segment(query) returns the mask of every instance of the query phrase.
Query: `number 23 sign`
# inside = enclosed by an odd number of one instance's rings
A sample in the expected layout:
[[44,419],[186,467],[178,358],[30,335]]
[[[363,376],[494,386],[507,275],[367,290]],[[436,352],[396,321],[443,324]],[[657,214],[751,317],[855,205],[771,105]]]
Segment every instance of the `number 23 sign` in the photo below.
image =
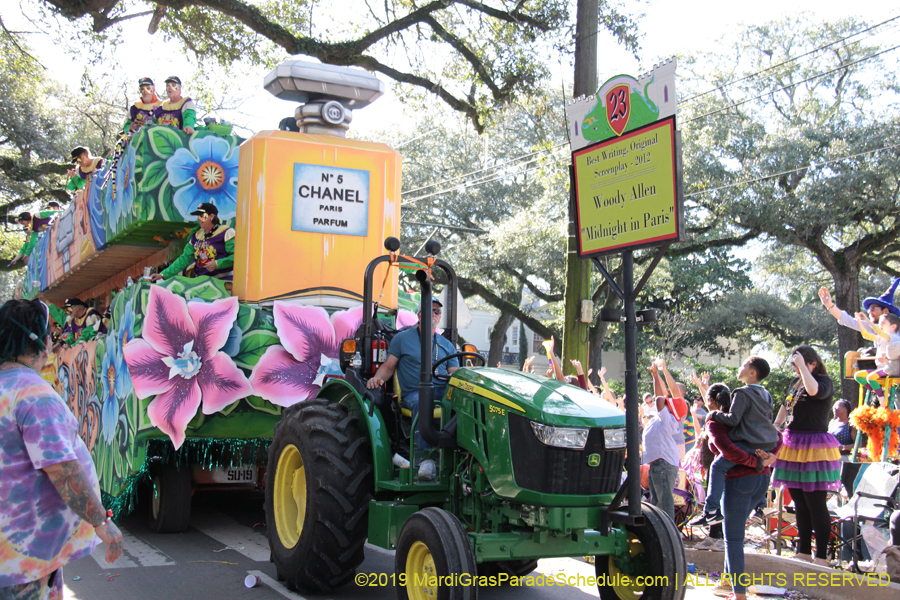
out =
[[631,108],[630,95],[630,89],[629,85],[623,83],[611,88],[606,94],[605,98],[606,114],[609,125],[616,135],[622,135],[629,120]]

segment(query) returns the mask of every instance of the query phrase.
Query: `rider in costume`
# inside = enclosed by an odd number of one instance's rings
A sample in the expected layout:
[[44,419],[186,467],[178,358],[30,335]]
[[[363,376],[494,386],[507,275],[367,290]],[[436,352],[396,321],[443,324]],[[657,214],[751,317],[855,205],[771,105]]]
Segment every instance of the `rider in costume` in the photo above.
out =
[[73,192],[83,188],[92,178],[95,172],[101,168],[106,160],[101,157],[93,157],[89,149],[85,147],[79,146],[72,150],[71,154],[72,162],[79,166],[75,169],[69,169],[67,172],[70,178],[66,188],[68,191]]
[[23,258],[26,265],[28,257],[33,249],[37,244],[39,239],[39,234],[47,229],[52,221],[53,217],[61,211],[58,210],[42,211],[33,216],[30,212],[24,212],[19,215],[18,222],[24,227],[26,234],[26,240],[19,252],[12,260],[10,264],[13,265]]
[[102,322],[102,317],[96,309],[87,306],[85,302],[78,298],[71,298],[66,300],[64,308],[69,315],[63,328],[62,335],[64,342],[73,345],[79,341],[89,341],[98,333],[108,333]]
[[123,125],[123,133],[128,134],[132,134],[144,126],[154,123],[153,112],[162,105],[162,101],[157,96],[154,83],[150,78],[145,77],[139,80],[138,84],[141,96],[140,100],[131,106],[129,114]]
[[170,76],[165,80],[168,99],[154,110],[154,116],[158,124],[165,125],[172,125],[183,130],[186,134],[190,135],[194,133],[194,126],[196,122],[196,108],[191,98],[181,96],[181,80],[176,76]]
[[191,214],[197,216],[199,226],[192,234],[182,254],[167,268],[160,273],[153,276],[154,281],[169,278],[178,274],[193,263],[195,276],[205,275],[231,282],[233,277],[235,230],[221,223],[218,218],[218,211],[215,205],[210,203],[203,203]]

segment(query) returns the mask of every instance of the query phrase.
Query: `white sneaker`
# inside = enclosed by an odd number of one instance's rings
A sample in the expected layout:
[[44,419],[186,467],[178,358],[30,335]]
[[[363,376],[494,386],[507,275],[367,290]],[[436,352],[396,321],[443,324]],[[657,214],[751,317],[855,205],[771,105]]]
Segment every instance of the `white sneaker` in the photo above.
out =
[[716,540],[710,537],[708,537],[699,542],[700,543],[695,544],[694,549],[699,550],[707,550],[712,547]]
[[725,539],[717,539],[710,548],[711,551],[718,552],[725,552]]
[[436,465],[433,459],[428,459],[421,462],[418,471],[418,481],[433,481],[436,477]]

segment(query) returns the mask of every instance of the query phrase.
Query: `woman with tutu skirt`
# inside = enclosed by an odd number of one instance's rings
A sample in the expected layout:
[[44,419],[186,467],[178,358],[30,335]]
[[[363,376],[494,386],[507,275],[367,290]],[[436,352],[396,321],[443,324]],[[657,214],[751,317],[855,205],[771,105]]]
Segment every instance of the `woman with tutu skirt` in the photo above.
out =
[[[802,344],[793,351],[791,360],[798,377],[791,383],[786,404],[793,404],[793,418],[784,435],[784,444],[775,463],[773,485],[787,488],[796,506],[796,524],[799,536],[797,558],[827,567],[826,552],[831,532],[831,520],[827,506],[827,492],[840,489],[840,443],[828,430],[834,387],[821,358],[813,348]],[[816,552],[814,561],[811,553],[813,532],[816,539]]]

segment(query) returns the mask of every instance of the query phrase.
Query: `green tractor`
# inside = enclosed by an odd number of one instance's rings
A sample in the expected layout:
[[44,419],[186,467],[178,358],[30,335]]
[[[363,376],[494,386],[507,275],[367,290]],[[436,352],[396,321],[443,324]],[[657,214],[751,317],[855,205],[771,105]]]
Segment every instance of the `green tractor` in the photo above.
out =
[[[432,364],[430,332],[423,326],[419,414],[435,416],[410,423],[389,380],[381,389],[367,390],[365,384],[384,360],[393,329],[385,323],[389,316],[371,308],[376,266],[417,265],[423,305],[432,305],[431,271],[439,269],[447,287],[445,336],[456,345],[456,275],[450,264],[436,258],[441,246],[433,240],[426,245],[427,258],[398,256],[399,240],[389,237],[384,244],[390,253],[371,261],[365,273],[364,304],[367,314],[354,339],[344,340],[340,353],[345,378],[326,381],[317,397],[285,409],[270,446],[266,482],[266,517],[272,559],[289,589],[324,593],[351,582],[364,559],[364,543],[395,551],[395,573],[388,578],[402,599],[476,599],[479,585],[493,585],[533,572],[540,558],[593,556],[602,600],[682,600],[687,569],[681,536],[668,516],[649,504],[621,509],[630,487],[623,480],[626,451],[638,457],[637,435],[626,438],[626,414],[585,390],[544,377],[484,366],[483,356],[469,351],[456,354],[463,366],[450,375],[443,398],[431,397],[437,364]],[[417,482],[414,429],[418,425],[439,466],[437,480]],[[628,461],[637,478],[637,461]],[[396,456],[409,456],[410,466]]]

